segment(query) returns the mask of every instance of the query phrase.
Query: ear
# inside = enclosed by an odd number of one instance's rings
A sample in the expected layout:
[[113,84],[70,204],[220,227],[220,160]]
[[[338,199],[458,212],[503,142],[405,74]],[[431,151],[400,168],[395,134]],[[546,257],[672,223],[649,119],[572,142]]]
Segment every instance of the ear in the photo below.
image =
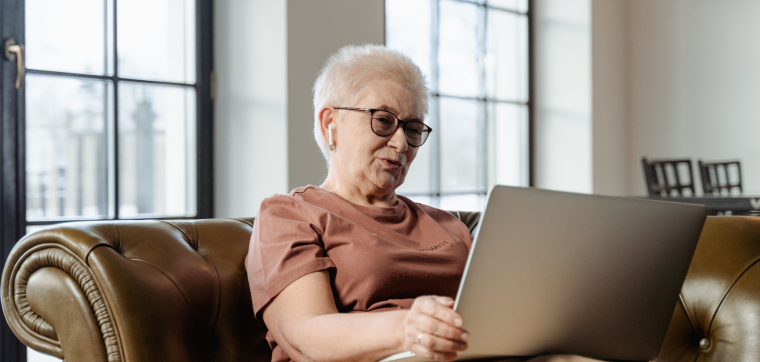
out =
[[[323,137],[324,142],[327,144],[329,139],[329,126],[335,122],[336,118],[335,119],[336,114],[335,110],[331,107],[323,107],[320,111],[319,115],[321,132]],[[332,139],[335,140],[334,134]],[[335,128],[335,126],[332,127]]]

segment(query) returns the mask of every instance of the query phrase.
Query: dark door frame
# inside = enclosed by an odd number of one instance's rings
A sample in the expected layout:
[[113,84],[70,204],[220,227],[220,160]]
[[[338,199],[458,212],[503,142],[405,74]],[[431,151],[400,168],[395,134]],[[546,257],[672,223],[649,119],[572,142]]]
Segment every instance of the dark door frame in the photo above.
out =
[[[24,133],[24,107],[24,92],[15,88],[15,80],[17,76],[17,63],[5,60],[5,40],[12,37],[17,44],[24,44],[24,13],[23,0],[3,0],[0,4],[0,37],[2,49],[0,53],[0,99],[0,133],[2,164],[0,171],[0,229],[3,267],[10,252],[18,239],[24,235],[25,223],[25,194],[21,188],[24,184]],[[0,330],[0,360],[12,362],[25,362],[27,358],[26,347],[15,336],[3,317]]]

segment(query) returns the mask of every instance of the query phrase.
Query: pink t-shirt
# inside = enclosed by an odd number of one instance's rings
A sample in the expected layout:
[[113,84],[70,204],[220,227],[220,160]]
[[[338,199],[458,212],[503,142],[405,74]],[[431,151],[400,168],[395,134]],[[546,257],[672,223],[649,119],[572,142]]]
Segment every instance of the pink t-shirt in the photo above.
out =
[[[395,208],[364,207],[354,204],[327,190],[312,185],[295,189],[288,195],[275,195],[263,201],[255,221],[246,264],[254,311],[259,319],[261,310],[286,287],[302,276],[321,270],[329,271],[337,308],[341,313],[410,308],[415,298],[422,295],[439,295],[455,297],[472,240],[469,230],[460,220],[448,212],[414,202],[400,195]],[[290,361],[268,332],[267,338],[273,349],[273,361]]]

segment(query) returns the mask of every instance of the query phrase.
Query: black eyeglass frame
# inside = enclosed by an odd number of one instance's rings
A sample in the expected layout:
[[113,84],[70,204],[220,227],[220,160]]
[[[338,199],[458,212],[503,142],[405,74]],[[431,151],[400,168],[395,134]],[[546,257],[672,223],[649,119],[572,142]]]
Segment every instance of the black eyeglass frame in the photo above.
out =
[[[370,127],[373,132],[377,135],[381,137],[386,137],[392,135],[400,126],[404,130],[404,134],[408,145],[414,147],[421,147],[425,143],[433,129],[429,126],[420,121],[416,121],[402,120],[394,113],[390,111],[382,109],[359,108],[351,107],[333,107],[331,108],[343,110],[364,111],[370,113]],[[382,135],[376,132],[372,126],[372,122],[374,115],[376,111],[381,111],[386,112],[391,114],[395,117],[397,121],[397,125],[391,132],[386,135]],[[423,125],[427,130],[427,135],[420,145],[414,145],[409,142],[409,139],[406,133],[406,125],[410,123],[419,123]]]

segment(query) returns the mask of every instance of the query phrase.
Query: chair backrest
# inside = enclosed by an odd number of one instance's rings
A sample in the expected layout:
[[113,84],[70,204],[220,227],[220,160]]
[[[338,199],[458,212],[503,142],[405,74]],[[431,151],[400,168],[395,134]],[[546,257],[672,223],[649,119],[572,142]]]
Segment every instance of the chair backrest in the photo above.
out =
[[650,160],[643,156],[642,162],[647,188],[649,196],[667,197],[690,196],[695,196],[695,191],[692,164],[690,159],[672,159]]
[[737,190],[739,195],[743,193],[740,161],[704,162],[701,160],[698,161],[703,191],[705,195],[729,195],[736,194]]

